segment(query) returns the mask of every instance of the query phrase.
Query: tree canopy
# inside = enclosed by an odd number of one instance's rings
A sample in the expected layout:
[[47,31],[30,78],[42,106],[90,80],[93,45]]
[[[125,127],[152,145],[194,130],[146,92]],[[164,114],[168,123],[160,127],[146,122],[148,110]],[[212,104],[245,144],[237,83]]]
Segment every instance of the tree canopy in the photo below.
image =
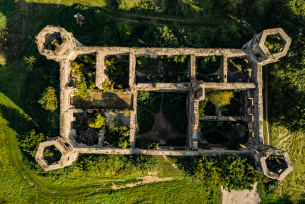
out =
[[207,100],[211,101],[214,105],[219,106],[225,106],[230,104],[230,101],[233,96],[234,96],[233,91],[217,91],[211,90],[206,92],[207,94]]
[[58,105],[58,102],[57,97],[55,91],[56,90],[52,87],[47,87],[49,88],[46,88],[42,95],[43,96],[39,99],[38,103],[40,103],[44,109],[49,110],[52,112],[56,110]]

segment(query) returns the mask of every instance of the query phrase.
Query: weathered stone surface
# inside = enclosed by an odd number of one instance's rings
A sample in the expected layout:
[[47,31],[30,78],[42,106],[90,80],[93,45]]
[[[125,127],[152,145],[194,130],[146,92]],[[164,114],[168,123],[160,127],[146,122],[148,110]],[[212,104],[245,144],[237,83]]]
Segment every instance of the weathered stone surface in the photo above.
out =
[[[281,180],[285,178],[293,169],[288,153],[275,147],[266,145],[261,145],[256,148],[251,154],[255,164],[257,170],[263,174],[270,178],[275,179]],[[267,160],[270,155],[280,156],[282,156],[284,160],[285,164],[280,166],[279,167],[279,171],[277,172],[273,172],[273,170],[269,169],[267,164]]]
[[[263,146],[263,124],[262,65],[275,62],[281,57],[286,55],[291,43],[290,39],[281,28],[266,30],[256,35],[240,49],[192,48],[164,48],[110,47],[88,47],[84,46],[74,38],[72,34],[60,27],[46,26],[37,36],[39,52],[48,58],[60,62],[60,133],[61,137],[41,143],[36,156],[37,162],[46,170],[61,168],[71,164],[77,157],[78,153],[89,154],[135,154],[158,155],[191,156],[217,156],[232,153],[239,155],[247,155],[251,154],[257,165],[257,169],[262,173],[272,178],[283,179],[292,169],[288,154],[272,146]],[[100,129],[98,144],[91,146],[75,142],[76,130],[71,126],[74,119],[74,113],[80,113],[84,110],[76,109],[71,103],[71,99],[78,90],[73,85],[71,81],[71,63],[78,56],[87,54],[96,55],[96,86],[103,92],[103,82],[110,82],[107,72],[108,67],[105,62],[105,56],[115,55],[119,58],[123,55],[129,55],[129,88],[123,91],[133,94],[130,122],[130,148],[125,149],[104,147],[105,129]],[[175,147],[162,147],[162,149],[154,150],[139,149],[135,147],[137,133],[139,129],[137,118],[137,93],[142,90],[168,92],[180,92],[187,93],[188,99],[187,118],[188,122],[187,137],[187,145],[184,150],[175,150]],[[142,55],[156,59],[160,55],[172,56],[177,55],[190,55],[188,69],[191,78],[189,83],[135,83],[136,58]],[[233,151],[225,148],[211,145],[211,149],[205,150],[198,148],[199,120],[232,121],[242,120],[248,122],[249,138],[243,149]],[[205,89],[224,90],[246,90],[244,116],[210,116],[200,117],[198,109],[200,101],[205,99]],[[196,80],[197,67],[196,57],[214,56],[222,57],[221,65],[219,73],[221,78],[221,83],[204,82]],[[228,83],[228,58],[241,57],[248,60],[247,71],[248,76],[247,83]],[[271,152],[284,155],[288,168],[277,176],[267,172],[263,163],[267,153]],[[64,156],[56,166],[49,166],[43,161],[42,154],[45,147],[55,144]],[[280,52],[271,54],[265,45],[267,36],[279,38],[283,41]],[[63,39],[62,43],[54,49],[50,49],[52,41],[59,36]],[[67,149],[62,141],[66,141],[71,145]],[[68,154],[72,159],[66,160]]]
[[[57,137],[55,138],[51,138],[48,140],[44,142],[40,143],[40,144],[35,157],[36,160],[45,171],[47,171],[61,168],[72,165],[73,161],[75,161],[78,157],[78,151],[75,151],[71,145],[68,141],[61,137]],[[43,153],[46,147],[53,146],[53,145],[60,151],[62,155],[59,161],[55,164],[47,164],[47,163],[44,159]]]

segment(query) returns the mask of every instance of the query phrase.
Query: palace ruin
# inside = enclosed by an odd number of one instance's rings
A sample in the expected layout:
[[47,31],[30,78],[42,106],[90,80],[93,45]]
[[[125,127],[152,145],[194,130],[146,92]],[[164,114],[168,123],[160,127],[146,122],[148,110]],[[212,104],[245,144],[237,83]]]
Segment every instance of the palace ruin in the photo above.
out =
[[[41,143],[36,155],[36,160],[46,171],[65,167],[70,165],[78,158],[79,154],[136,154],[182,156],[217,156],[225,154],[231,154],[251,156],[254,161],[257,170],[268,177],[281,180],[293,169],[287,153],[274,147],[264,144],[263,129],[263,90],[262,71],[263,65],[276,62],[282,57],[286,55],[292,41],[281,28],[265,30],[257,35],[240,49],[226,49],[164,48],[94,47],[86,47],[76,40],[71,33],[60,27],[46,26],[36,37],[38,44],[38,49],[41,54],[60,63],[60,136],[53,138]],[[165,145],[152,149],[142,149],[136,146],[136,142],[139,137],[139,125],[137,115],[137,98],[138,92],[143,90],[164,93],[183,93],[186,97],[187,114],[185,118],[188,127],[186,133],[186,145],[180,147]],[[89,115],[101,110],[107,117],[107,121],[116,116],[130,126],[130,146],[125,149],[105,145],[105,128],[101,128],[94,136],[96,140],[89,144],[79,139],[79,130],[77,130],[77,118],[82,114]],[[157,59],[160,55],[169,57],[185,55],[189,58],[187,70],[189,77],[188,82],[172,83],[165,83],[149,75],[144,83],[138,83],[136,71],[136,61],[138,57]],[[242,121],[247,124],[247,142],[236,150],[231,150],[220,144],[211,145],[207,148],[202,147],[202,140],[199,136],[203,134],[198,123],[207,121],[222,122],[229,122]],[[100,101],[106,100],[110,101],[110,105],[101,104],[86,109],[75,106],[74,95],[79,91],[75,86],[75,79],[70,65],[78,56],[93,55],[96,61],[95,80],[96,89],[91,93]],[[241,97],[243,102],[239,115],[222,115],[221,111],[214,115],[200,116],[198,110],[200,101],[205,99],[206,90],[237,90],[242,91]],[[129,63],[129,77],[128,87],[123,90],[119,89],[105,93],[103,83],[110,81],[108,74],[109,67],[105,61],[110,54],[119,57],[125,56]],[[219,82],[209,82],[198,78],[198,66],[197,59],[214,55],[220,59],[220,66],[217,72]],[[53,145],[61,152],[61,160],[49,164],[45,159],[43,153],[46,148]],[[275,38],[281,40],[280,52],[271,53],[264,44],[267,37]],[[242,71],[229,69],[228,62],[237,58],[245,60],[247,66]],[[279,156],[281,165],[277,167],[267,158],[271,155]],[[124,107],[116,106],[116,99],[126,102]],[[123,108],[127,108],[131,114],[127,118],[123,116]],[[163,74],[162,64],[158,63],[159,69]],[[80,134],[91,134],[89,129]],[[57,44],[54,46],[55,39]]]

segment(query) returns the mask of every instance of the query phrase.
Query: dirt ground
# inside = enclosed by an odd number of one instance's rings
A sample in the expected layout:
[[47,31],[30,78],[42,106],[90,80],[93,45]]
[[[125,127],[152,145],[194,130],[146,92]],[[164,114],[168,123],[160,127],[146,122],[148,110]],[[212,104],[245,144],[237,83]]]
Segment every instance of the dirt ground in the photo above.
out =
[[225,190],[221,187],[222,193],[223,195],[222,200],[222,204],[257,204],[261,202],[261,200],[257,191],[257,183],[255,183],[252,190],[251,191],[247,190],[239,191],[231,190],[233,191],[229,192]]
[[113,183],[112,189],[114,190],[118,190],[120,189],[136,187],[136,186],[141,185],[157,182],[162,182],[171,181],[174,179],[172,178],[167,177],[165,178],[161,178],[154,176],[147,176],[143,177],[138,177],[137,180],[143,180],[136,183],[128,184],[127,183],[124,187],[124,185],[121,186],[117,186]]

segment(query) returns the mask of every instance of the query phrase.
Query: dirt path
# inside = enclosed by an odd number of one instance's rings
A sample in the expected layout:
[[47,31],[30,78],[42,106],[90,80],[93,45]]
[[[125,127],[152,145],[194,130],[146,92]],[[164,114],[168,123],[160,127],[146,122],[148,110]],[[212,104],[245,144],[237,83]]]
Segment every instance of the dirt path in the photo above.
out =
[[165,178],[161,178],[154,176],[147,176],[143,177],[136,178],[138,179],[136,180],[143,180],[136,183],[127,184],[124,186],[125,185],[120,186],[116,186],[113,182],[112,189],[113,190],[117,190],[126,188],[130,188],[135,187],[139,185],[147,184],[157,182],[162,182],[171,181],[174,179],[172,178],[167,177]]
[[165,155],[163,155],[163,158],[175,168],[178,169],[177,165],[168,160],[167,156]]
[[257,191],[257,184],[256,182],[253,186],[253,188],[251,191],[247,190],[239,191],[231,190],[233,191],[229,192],[223,189],[223,187],[221,187],[222,193],[223,195],[222,200],[222,204],[257,204],[261,202],[261,200]]

